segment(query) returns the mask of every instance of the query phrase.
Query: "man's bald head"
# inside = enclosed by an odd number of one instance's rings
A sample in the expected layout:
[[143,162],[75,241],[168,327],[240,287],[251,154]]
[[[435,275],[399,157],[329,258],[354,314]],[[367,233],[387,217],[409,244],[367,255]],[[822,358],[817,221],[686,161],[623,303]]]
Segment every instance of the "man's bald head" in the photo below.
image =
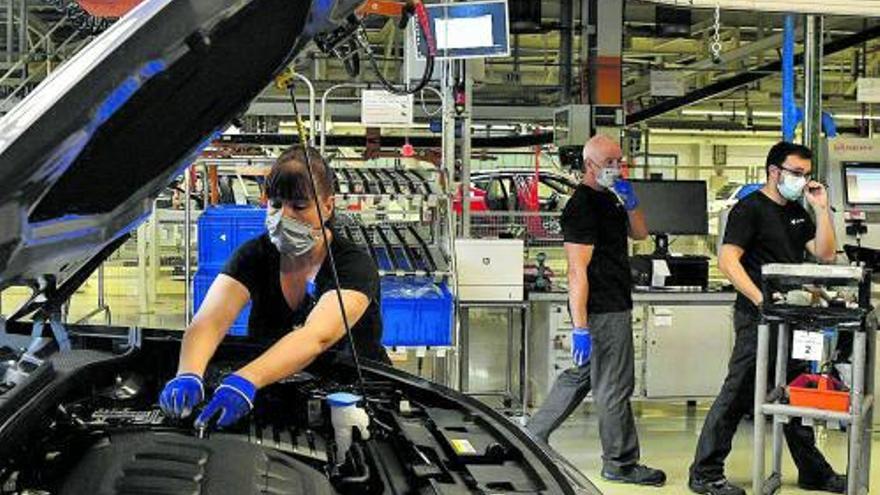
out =
[[622,151],[618,143],[607,136],[601,134],[597,134],[585,143],[583,150],[583,155],[585,166],[590,161],[602,168],[608,160],[620,161],[622,157]]

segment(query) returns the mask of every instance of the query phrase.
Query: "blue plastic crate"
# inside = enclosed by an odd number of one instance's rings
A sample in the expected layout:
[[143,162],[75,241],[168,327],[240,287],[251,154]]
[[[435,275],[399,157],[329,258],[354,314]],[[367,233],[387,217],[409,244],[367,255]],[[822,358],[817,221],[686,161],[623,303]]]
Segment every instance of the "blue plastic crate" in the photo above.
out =
[[238,247],[249,240],[262,235],[265,231],[265,209],[244,206],[228,205],[207,208],[198,219],[198,261],[199,267],[208,267],[219,270]]
[[[212,283],[219,273],[219,268],[217,270],[205,267],[200,267],[193,280],[193,313],[197,312],[201,305]],[[248,336],[248,323],[251,306],[250,301],[243,309],[228,331],[228,335],[239,336]]]
[[[390,277],[382,279],[382,299],[381,310],[383,322],[383,345],[407,347],[424,346],[451,346],[452,335],[453,298],[446,284],[435,284],[429,279],[404,279]],[[198,311],[212,283],[220,270],[202,267],[196,272],[193,282],[193,312]],[[251,306],[248,302],[228,331],[228,335],[241,336],[248,336],[248,322]]]
[[418,278],[401,278],[387,277],[382,279],[382,299],[381,310],[383,322],[383,345],[388,346],[449,346],[452,342],[452,329],[453,297],[445,283],[435,284],[432,279]]

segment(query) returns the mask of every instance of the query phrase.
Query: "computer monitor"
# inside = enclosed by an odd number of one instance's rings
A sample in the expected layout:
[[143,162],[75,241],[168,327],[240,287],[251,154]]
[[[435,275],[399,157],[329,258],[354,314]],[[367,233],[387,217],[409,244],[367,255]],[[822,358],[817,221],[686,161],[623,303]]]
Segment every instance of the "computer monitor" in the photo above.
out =
[[847,204],[853,206],[875,206],[880,205],[880,163],[852,162],[843,162],[844,184],[845,199]]
[[655,236],[657,248],[656,254],[667,254],[668,244],[668,235],[708,235],[707,185],[705,181],[697,180],[679,180],[675,181],[657,180],[632,180],[634,191],[639,199],[649,232]]
[[[510,56],[509,18],[507,0],[487,0],[461,3],[425,4],[436,45],[438,58],[470,58],[503,57]],[[427,53],[427,44],[419,29],[414,28],[419,58],[424,58]]]

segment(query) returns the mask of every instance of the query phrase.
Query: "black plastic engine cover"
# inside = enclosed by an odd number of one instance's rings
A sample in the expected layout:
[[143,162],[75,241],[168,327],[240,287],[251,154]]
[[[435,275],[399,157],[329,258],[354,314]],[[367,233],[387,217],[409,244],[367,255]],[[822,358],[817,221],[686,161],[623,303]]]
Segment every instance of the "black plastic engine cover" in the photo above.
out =
[[329,494],[335,493],[327,478],[313,468],[280,452],[235,440],[225,439],[199,439],[175,433],[143,433],[115,435],[94,446],[67,478],[60,493],[64,495],[126,495],[141,494],[168,495],[271,494],[276,495]]

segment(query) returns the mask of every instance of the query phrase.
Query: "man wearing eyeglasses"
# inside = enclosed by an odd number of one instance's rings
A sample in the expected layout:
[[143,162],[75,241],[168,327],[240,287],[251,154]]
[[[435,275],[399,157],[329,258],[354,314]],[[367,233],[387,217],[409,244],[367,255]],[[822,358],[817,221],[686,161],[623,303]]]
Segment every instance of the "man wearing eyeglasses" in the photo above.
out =
[[[728,482],[724,474],[724,462],[731,450],[731,443],[739,423],[745,414],[753,410],[758,325],[763,298],[760,286],[762,265],[770,263],[804,263],[806,250],[821,262],[833,262],[836,254],[836,241],[829,210],[827,193],[823,185],[811,179],[812,153],[807,147],[781,141],[771,149],[766,160],[766,183],[761,189],[742,199],[731,209],[719,257],[719,267],[738,291],[734,316],[736,339],[727,377],[704,423],[693,464],[690,469],[689,488],[696,493],[718,495],[743,495],[745,490]],[[812,428],[803,426],[799,419],[794,419],[783,428],[789,449],[799,472],[798,484],[802,489],[844,493],[846,485],[845,476],[836,474],[817,448]],[[815,222],[798,200],[805,197],[815,215]],[[790,375],[798,375],[800,371],[791,361],[788,367]],[[771,343],[775,345],[776,338],[771,336]],[[775,349],[769,355],[775,357]]]
[[622,151],[617,143],[608,137],[597,135],[589,140],[583,148],[584,178],[567,203],[561,217],[561,223],[568,266],[569,302],[574,327],[572,331],[572,366],[558,377],[542,406],[529,423],[527,429],[546,442],[551,434],[577,407],[592,388],[594,405],[598,418],[603,463],[601,476],[608,481],[649,486],[662,486],[667,478],[663,471],[640,464],[640,449],[630,400],[634,387],[634,350],[633,346],[631,280],[628,252],[628,237],[639,240],[647,237],[648,233],[643,213],[631,184],[621,178]]

